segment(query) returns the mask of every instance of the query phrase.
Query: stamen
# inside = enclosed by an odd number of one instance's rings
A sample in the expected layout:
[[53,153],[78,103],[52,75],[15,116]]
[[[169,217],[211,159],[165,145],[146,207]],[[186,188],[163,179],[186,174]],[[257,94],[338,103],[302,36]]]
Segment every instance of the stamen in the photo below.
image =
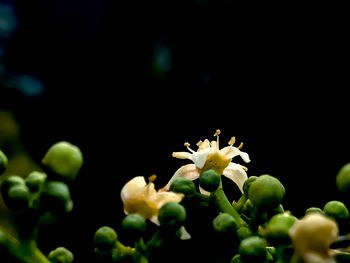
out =
[[203,142],[201,140],[196,144],[199,148],[201,146]]
[[215,138],[217,136],[220,135],[221,131],[218,129],[217,129],[214,135]]
[[186,146],[188,150],[192,153],[196,152],[190,148],[189,149],[190,143],[186,142],[184,144],[185,148]]
[[244,169],[242,170],[248,171],[248,168],[242,165],[239,165]]
[[240,151],[241,150],[243,146],[243,142],[241,142],[239,146],[237,147]]
[[156,180],[157,176],[154,174],[152,175],[148,178],[149,182],[154,182]]
[[229,140],[228,144],[231,146],[235,143],[236,139],[234,136]]

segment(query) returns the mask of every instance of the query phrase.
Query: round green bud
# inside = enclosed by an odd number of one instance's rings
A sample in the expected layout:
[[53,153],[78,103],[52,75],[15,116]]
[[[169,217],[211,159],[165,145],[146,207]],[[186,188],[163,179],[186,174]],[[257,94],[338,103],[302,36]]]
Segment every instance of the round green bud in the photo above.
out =
[[192,193],[196,192],[196,187],[193,181],[180,177],[174,180],[170,186],[169,190],[173,192],[182,193],[186,195],[192,194]]
[[253,204],[259,207],[277,207],[282,200],[285,194],[285,188],[278,179],[272,176],[268,175],[262,175],[252,182],[249,188],[248,193],[249,198]]
[[47,177],[47,176],[45,173],[37,171],[34,171],[29,174],[25,180],[25,182],[29,189],[33,192],[37,192],[44,183]]
[[48,258],[52,263],[72,263],[74,259],[74,257],[72,253],[67,249],[63,247],[59,247],[49,253]]
[[238,251],[242,258],[243,262],[265,262],[266,257],[267,253],[266,248],[266,244],[265,240],[257,236],[251,236],[241,241],[239,246]]
[[348,219],[349,217],[349,212],[347,208],[343,202],[337,201],[331,201],[327,202],[323,209],[324,213],[327,215],[336,219]]
[[350,186],[350,163],[346,164],[341,168],[336,176],[336,184],[338,188],[341,192],[345,192],[345,191],[349,190]]
[[311,213],[317,213],[324,214],[323,210],[321,208],[317,207],[311,207],[307,209],[306,208],[305,215]]
[[220,213],[213,221],[213,226],[216,231],[220,232],[224,232],[233,231],[237,229],[237,223],[233,217],[229,214],[225,213]]
[[29,201],[30,197],[30,193],[29,188],[25,185],[14,185],[8,190],[8,194],[6,198],[4,198],[6,204],[8,208],[16,211],[20,211],[25,209],[28,208]]
[[117,240],[118,237],[117,234],[113,228],[106,226],[102,226],[104,227],[100,227],[95,233],[94,238],[94,242],[97,248],[103,251],[108,251],[115,247]]
[[296,223],[298,219],[295,216],[286,214],[275,214],[270,220],[267,224],[264,232],[264,236],[266,236],[271,242],[271,239],[276,239],[280,241],[281,242],[283,240],[290,241],[288,232],[291,227]]
[[7,169],[8,161],[7,157],[0,149],[0,175],[2,175],[5,171]]
[[176,202],[168,202],[163,205],[159,210],[158,219],[160,223],[161,226],[163,226],[180,227],[185,220],[186,218],[186,211],[184,207],[180,204]]
[[70,144],[72,143],[62,141],[55,144],[48,150],[46,154],[42,160],[42,164],[46,167],[51,171],[60,176],[66,179],[74,180],[80,169],[83,163],[83,156],[80,150],[77,146]]
[[244,226],[237,228],[237,236],[239,240],[242,240],[247,238],[253,235],[253,233],[250,229],[249,227]]
[[244,194],[248,195],[248,191],[250,186],[252,182],[256,180],[259,177],[255,176],[250,176],[250,178],[249,176],[245,182],[244,182],[243,186],[243,190]]
[[219,187],[221,179],[221,177],[217,172],[212,169],[210,169],[200,174],[199,181],[200,186],[205,190],[209,192],[213,192],[214,191]]
[[146,221],[144,217],[138,214],[128,214],[122,221],[122,227],[127,230],[131,230],[137,234],[139,235],[145,232],[146,228]]
[[50,182],[45,183],[42,191],[40,205],[44,208],[48,209],[51,212],[56,215],[61,214],[65,212],[70,212],[73,208],[73,203],[70,195],[70,191],[68,185],[62,182],[58,181],[50,181]]
[[18,185],[25,185],[25,181],[22,177],[15,175],[11,175],[2,182],[1,187],[1,192],[4,196],[7,195],[8,190],[13,186]]

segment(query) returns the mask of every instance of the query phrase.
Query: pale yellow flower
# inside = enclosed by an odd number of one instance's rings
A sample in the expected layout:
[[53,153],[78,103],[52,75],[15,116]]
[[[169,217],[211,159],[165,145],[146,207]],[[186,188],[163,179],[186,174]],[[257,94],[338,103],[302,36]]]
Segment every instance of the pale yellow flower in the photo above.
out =
[[295,252],[292,262],[319,263],[334,263],[336,262],[331,253],[330,246],[338,237],[338,227],[335,221],[319,213],[309,213],[300,220],[295,223],[289,231],[289,234],[292,240]]
[[[247,168],[239,164],[231,162],[234,157],[239,155],[246,163],[250,162],[249,155],[246,153],[240,150],[243,145],[242,143],[237,147],[232,146],[235,142],[235,136],[228,142],[229,146],[219,149],[219,138],[220,130],[217,130],[214,135],[218,140],[210,142],[206,139],[197,143],[198,148],[197,152],[191,149],[189,143],[185,143],[185,145],[190,152],[173,152],[172,156],[181,159],[190,159],[194,164],[185,165],[179,168],[165,187],[165,189],[169,189],[171,183],[178,177],[183,177],[190,180],[194,180],[198,178],[202,172],[212,169],[221,175],[223,175],[230,179],[238,185],[239,189],[243,192],[243,185],[247,177],[246,172]],[[200,189],[202,193],[208,194],[202,189]]]
[[152,175],[149,179],[149,183],[146,183],[145,178],[142,176],[135,177],[125,184],[121,191],[121,198],[124,205],[124,212],[127,214],[132,214],[137,213],[157,224],[158,224],[158,211],[165,203],[170,202],[179,202],[183,199],[184,195],[179,193],[177,193],[161,190],[157,191],[153,182],[156,177]]

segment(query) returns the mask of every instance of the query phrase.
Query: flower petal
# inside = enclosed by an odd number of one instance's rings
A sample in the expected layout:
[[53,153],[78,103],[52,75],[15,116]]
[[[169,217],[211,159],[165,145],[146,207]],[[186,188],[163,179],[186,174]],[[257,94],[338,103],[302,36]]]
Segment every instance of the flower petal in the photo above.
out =
[[229,146],[227,146],[220,150],[220,154],[224,155],[226,158],[231,159],[236,156],[240,155],[243,160],[247,163],[251,161],[250,160],[249,155],[245,152],[240,151],[237,147]]
[[142,176],[137,176],[132,179],[125,184],[121,191],[121,198],[124,204],[128,199],[130,199],[143,193],[144,189],[145,189],[146,183],[145,178]]
[[205,190],[199,186],[199,190],[201,194],[209,196],[211,193]]
[[158,192],[158,193],[151,196],[150,195],[150,200],[153,202],[155,202],[159,210],[165,203],[170,202],[179,202],[184,198],[184,194],[180,193],[170,192],[163,191],[165,192]]
[[191,239],[191,236],[187,231],[184,226],[181,226],[180,229],[180,239],[183,240],[187,240]]
[[207,148],[200,151],[196,152],[192,154],[191,159],[198,168],[203,168],[207,159],[207,157],[210,151],[210,148]]
[[171,184],[175,179],[180,177],[191,180],[194,180],[200,177],[198,176],[200,175],[195,164],[189,164],[181,167],[176,171],[165,187],[162,188],[165,190],[169,190],[169,188]]
[[241,165],[234,163],[231,162],[224,170],[223,173],[223,175],[230,179],[235,183],[236,183],[242,193],[243,191],[243,185],[244,183],[247,179],[247,175],[245,171],[242,167]]

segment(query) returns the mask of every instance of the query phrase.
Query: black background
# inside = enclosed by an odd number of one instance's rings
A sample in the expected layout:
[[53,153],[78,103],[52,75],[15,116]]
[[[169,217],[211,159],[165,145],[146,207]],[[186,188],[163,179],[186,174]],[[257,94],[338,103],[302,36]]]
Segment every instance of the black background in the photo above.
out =
[[[9,71],[34,74],[45,84],[45,91],[40,97],[30,98],[3,89],[0,103],[14,110],[21,123],[23,140],[35,159],[39,162],[49,146],[59,140],[67,140],[79,146],[84,154],[85,162],[81,172],[71,187],[75,208],[71,215],[52,229],[50,242],[43,244],[48,251],[52,246],[63,245],[74,251],[77,262],[84,262],[91,256],[93,248],[92,241],[94,232],[99,226],[108,225],[118,228],[123,215],[119,189],[132,177],[140,175],[147,177],[154,173],[158,175],[156,186],[163,186],[179,166],[188,162],[171,158],[171,152],[185,150],[183,143],[188,140],[193,146],[201,139],[212,139],[216,129],[222,129],[220,140],[222,146],[233,136],[244,143],[243,149],[250,154],[251,163],[247,164],[249,175],[270,174],[280,179],[287,191],[283,206],[298,216],[302,216],[306,208],[313,206],[323,207],[327,201],[335,199],[347,200],[336,190],[335,177],[341,166],[350,161],[349,151],[348,112],[349,61],[346,20],[341,6],[314,5],[306,6],[250,5],[238,6],[229,1],[208,2],[200,5],[194,1],[152,1],[148,2],[126,1],[14,1],[20,25],[7,43],[5,61]],[[172,49],[172,67],[163,80],[152,75],[152,59],[154,47],[161,40]],[[235,199],[235,188],[231,185],[233,193],[229,196]],[[233,161],[244,164],[237,156]],[[210,76],[209,81],[203,81],[203,76]]]

